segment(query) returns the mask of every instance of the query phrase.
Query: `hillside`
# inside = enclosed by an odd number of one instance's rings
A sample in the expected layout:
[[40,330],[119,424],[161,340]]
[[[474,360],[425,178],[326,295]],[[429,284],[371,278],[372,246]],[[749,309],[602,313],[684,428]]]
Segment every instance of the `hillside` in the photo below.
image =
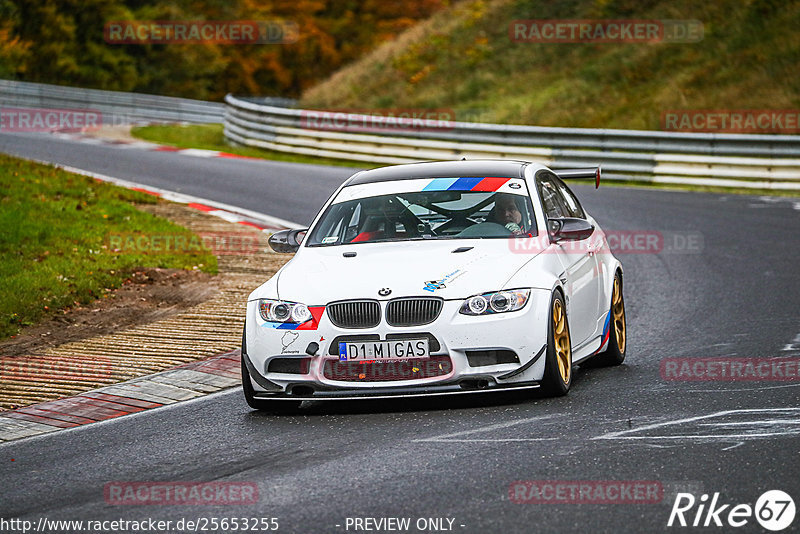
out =
[[[796,109],[800,108],[800,2],[773,0],[726,0],[717,2],[610,0],[462,0],[413,27],[304,93],[300,104],[305,107],[335,109],[435,108],[455,110],[457,120],[555,126],[660,129],[661,115],[666,110],[707,109]],[[518,19],[691,19],[703,22],[704,38],[697,43],[547,43],[511,42],[509,24]]]

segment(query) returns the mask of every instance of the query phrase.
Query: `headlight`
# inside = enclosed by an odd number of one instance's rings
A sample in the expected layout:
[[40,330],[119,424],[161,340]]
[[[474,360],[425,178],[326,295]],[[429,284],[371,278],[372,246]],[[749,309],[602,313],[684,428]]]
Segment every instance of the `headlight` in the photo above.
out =
[[461,314],[476,316],[515,311],[523,308],[526,304],[530,296],[530,289],[517,289],[513,290],[506,290],[495,292],[491,292],[473,296],[465,300],[460,310]]
[[312,319],[312,314],[305,304],[267,299],[259,299],[259,312],[263,320],[269,322],[275,322],[295,324],[300,324]]

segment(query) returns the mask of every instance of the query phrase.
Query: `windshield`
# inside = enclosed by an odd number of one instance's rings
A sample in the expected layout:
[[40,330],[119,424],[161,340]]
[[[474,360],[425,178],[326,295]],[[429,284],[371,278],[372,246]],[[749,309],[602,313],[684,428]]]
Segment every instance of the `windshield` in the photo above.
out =
[[[314,228],[308,241],[308,246],[329,246],[342,244],[430,239],[528,237],[536,234],[535,218],[523,180],[516,180],[507,191],[454,190],[452,184],[449,189],[396,192],[372,196],[365,194],[364,186],[344,188],[335,202],[329,206]],[[369,184],[383,189],[392,188],[384,184]],[[348,200],[338,201],[341,197]]]

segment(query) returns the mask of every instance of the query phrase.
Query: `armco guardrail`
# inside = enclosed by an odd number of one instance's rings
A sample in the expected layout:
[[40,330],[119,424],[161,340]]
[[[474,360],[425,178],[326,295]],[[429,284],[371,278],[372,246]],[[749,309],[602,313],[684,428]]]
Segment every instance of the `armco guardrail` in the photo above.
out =
[[224,104],[172,97],[80,88],[4,80],[0,80],[0,106],[6,108],[56,109],[67,110],[91,110],[101,112],[103,125],[169,122],[211,123],[222,123],[224,113]]
[[[510,158],[538,161],[555,168],[602,165],[606,179],[712,186],[800,190],[800,136],[717,134],[540,127],[457,122],[425,124],[424,128],[394,128],[390,131],[372,132],[355,132],[350,129],[310,128],[324,112],[284,108],[260,104],[227,95],[224,128],[226,138],[233,143],[292,153],[375,163],[403,163],[426,160],[457,159],[464,157]],[[364,124],[370,124],[369,117],[363,117]]]

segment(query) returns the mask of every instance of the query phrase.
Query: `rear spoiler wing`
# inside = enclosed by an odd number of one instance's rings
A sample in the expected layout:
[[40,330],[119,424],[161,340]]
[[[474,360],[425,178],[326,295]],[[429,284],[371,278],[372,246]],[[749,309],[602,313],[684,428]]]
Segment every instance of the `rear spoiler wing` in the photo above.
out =
[[601,176],[601,167],[598,166],[593,168],[567,169],[554,170],[555,174],[560,178],[564,180],[589,179],[593,179],[595,182],[595,187],[599,188]]

